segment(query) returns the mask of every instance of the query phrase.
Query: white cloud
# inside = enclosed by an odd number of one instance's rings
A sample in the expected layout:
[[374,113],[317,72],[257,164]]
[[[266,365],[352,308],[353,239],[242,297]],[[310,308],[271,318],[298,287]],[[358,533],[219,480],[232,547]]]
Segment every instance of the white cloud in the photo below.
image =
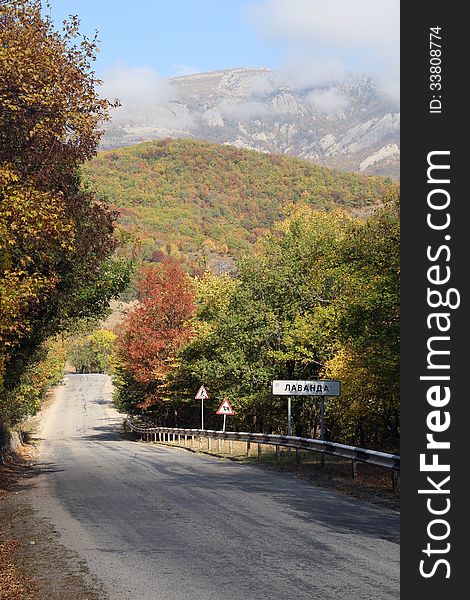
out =
[[278,73],[271,71],[267,71],[267,72],[248,78],[245,85],[247,93],[255,95],[263,96],[270,93],[282,84],[281,78]]
[[129,67],[122,65],[117,65],[104,73],[101,95],[111,100],[120,99],[121,107],[112,111],[113,121],[120,121],[130,119],[144,120],[152,116],[155,111],[168,104],[170,100],[175,98],[175,89],[155,71],[148,67]]
[[265,117],[267,113],[267,108],[264,103],[256,101],[249,101],[239,102],[226,100],[219,103],[217,107],[223,117],[229,119],[242,120]]
[[134,125],[162,129],[170,133],[190,130],[194,123],[194,118],[185,106],[178,102],[178,95],[177,90],[169,81],[162,78],[156,71],[149,67],[128,67],[124,65],[117,65],[110,69],[104,74],[101,95],[111,100],[120,99],[121,107],[111,110],[112,123],[123,123],[130,122]]
[[[373,76],[384,93],[397,99],[399,75],[399,0],[288,0],[261,0],[248,7],[247,13],[249,18],[263,35],[283,45],[288,56],[284,68],[292,78],[309,85],[322,84],[330,71],[330,79],[334,74],[349,71]],[[326,62],[327,68],[321,68]]]
[[332,88],[327,90],[320,90],[310,93],[307,98],[311,105],[321,113],[330,114],[335,113],[347,107],[348,103],[348,100],[344,93],[337,89]]
[[330,85],[335,82],[343,80],[346,75],[346,70],[344,65],[339,59],[323,57],[322,59],[313,57],[311,54],[305,55],[299,54],[293,56],[282,65],[279,70],[286,84],[293,89],[298,91],[316,87]]

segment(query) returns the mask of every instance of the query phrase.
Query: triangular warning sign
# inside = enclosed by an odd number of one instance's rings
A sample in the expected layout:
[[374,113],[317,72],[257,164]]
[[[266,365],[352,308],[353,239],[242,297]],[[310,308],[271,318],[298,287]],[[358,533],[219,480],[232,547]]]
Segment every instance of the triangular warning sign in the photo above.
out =
[[207,391],[203,385],[201,385],[195,397],[195,399],[201,399],[199,400],[209,399],[209,395]]
[[216,414],[228,415],[231,416],[236,415],[227,399],[224,399],[224,400],[216,412]]

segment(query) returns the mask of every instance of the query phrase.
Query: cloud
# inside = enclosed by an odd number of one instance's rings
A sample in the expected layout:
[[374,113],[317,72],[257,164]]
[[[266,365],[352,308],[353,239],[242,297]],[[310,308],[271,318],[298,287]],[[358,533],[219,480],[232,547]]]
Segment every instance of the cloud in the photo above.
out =
[[175,89],[155,71],[148,67],[129,67],[122,65],[116,65],[103,74],[103,83],[101,95],[111,100],[118,98],[121,103],[121,107],[112,111],[113,121],[138,120],[144,120],[150,118],[155,111],[159,112],[163,106],[167,106],[170,100],[176,99]]
[[194,125],[194,117],[190,115],[188,109],[179,102],[177,90],[169,81],[162,78],[156,71],[149,67],[128,67],[124,65],[116,65],[104,73],[101,95],[111,100],[119,99],[121,103],[120,107],[111,111],[112,120],[114,124],[132,123],[134,125],[148,127],[165,130],[169,133],[177,131],[188,131]]
[[246,79],[245,84],[247,93],[257,96],[264,96],[276,90],[282,83],[282,79],[280,75],[273,71],[265,71],[267,72],[255,75]]
[[315,58],[309,53],[308,55],[302,54],[298,54],[289,58],[285,63],[280,66],[279,71],[287,85],[293,89],[298,91],[312,88],[320,86],[326,86],[345,79],[347,72],[345,66],[341,60],[329,57]]
[[331,88],[332,89],[314,91],[308,95],[307,99],[311,105],[321,113],[330,114],[335,113],[347,107],[348,103],[348,100],[344,93],[337,89]]
[[236,102],[236,101],[225,100],[220,102],[217,107],[223,117],[227,119],[244,120],[264,117],[267,113],[267,107],[263,102],[253,101]]
[[[330,79],[334,74],[349,71],[373,76],[384,93],[397,97],[399,76],[399,0],[288,0],[261,0],[248,7],[246,14],[261,34],[284,47],[287,55],[284,68],[294,80],[297,76],[306,85],[322,84],[330,69]],[[328,69],[321,68],[326,62]]]

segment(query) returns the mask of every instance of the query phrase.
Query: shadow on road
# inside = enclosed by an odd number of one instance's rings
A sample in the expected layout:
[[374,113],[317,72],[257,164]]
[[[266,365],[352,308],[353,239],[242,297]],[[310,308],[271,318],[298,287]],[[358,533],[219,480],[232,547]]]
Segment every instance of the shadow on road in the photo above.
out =
[[[303,481],[293,481],[291,476],[253,465],[247,466],[215,458],[191,454],[187,454],[187,460],[178,452],[178,460],[168,462],[168,451],[154,447],[155,456],[151,457],[148,452],[137,457],[140,462],[155,473],[155,480],[164,482],[169,497],[174,494],[175,502],[183,490],[190,493],[194,502],[198,501],[199,491],[203,488],[204,494],[200,501],[207,502],[207,493],[216,496],[223,490],[231,496],[250,494],[264,496],[274,499],[291,514],[308,522],[317,522],[337,534],[347,534],[356,533],[399,543],[399,514],[319,487]],[[166,454],[165,460],[161,460],[162,451]],[[245,515],[245,519],[250,519],[249,515]]]
[[97,432],[80,436],[82,439],[90,441],[97,441],[101,442],[112,441],[112,442],[133,440],[134,438],[132,433],[128,434],[121,431],[118,426],[113,424],[114,425],[108,425],[93,427],[90,431]]
[[109,401],[105,399],[99,398],[96,399],[89,402],[93,403],[91,404],[101,405],[105,405],[109,404]]

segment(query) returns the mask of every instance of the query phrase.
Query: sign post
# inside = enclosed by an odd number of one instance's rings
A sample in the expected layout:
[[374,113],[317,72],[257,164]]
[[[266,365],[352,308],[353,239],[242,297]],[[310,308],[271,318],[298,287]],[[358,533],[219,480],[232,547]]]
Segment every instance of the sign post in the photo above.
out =
[[231,416],[235,415],[235,413],[228,400],[225,398],[221,404],[216,412],[216,414],[220,415],[221,413],[224,417],[223,424],[223,432],[225,432],[226,428],[226,419],[227,415]]
[[340,381],[321,381],[315,380],[311,381],[295,380],[274,380],[272,383],[272,391],[273,395],[286,395],[288,403],[288,436],[292,435],[291,410],[291,396],[321,396],[320,423],[320,439],[324,440],[324,396],[339,396],[341,392],[341,385]]
[[288,404],[288,436],[291,436],[292,434],[291,411],[291,396],[288,396],[287,400]]
[[201,385],[195,397],[196,400],[199,399],[201,400],[201,429],[204,430],[204,399],[209,399],[209,395],[207,391],[203,385]]
[[320,439],[324,441],[324,397],[321,397],[320,416]]

